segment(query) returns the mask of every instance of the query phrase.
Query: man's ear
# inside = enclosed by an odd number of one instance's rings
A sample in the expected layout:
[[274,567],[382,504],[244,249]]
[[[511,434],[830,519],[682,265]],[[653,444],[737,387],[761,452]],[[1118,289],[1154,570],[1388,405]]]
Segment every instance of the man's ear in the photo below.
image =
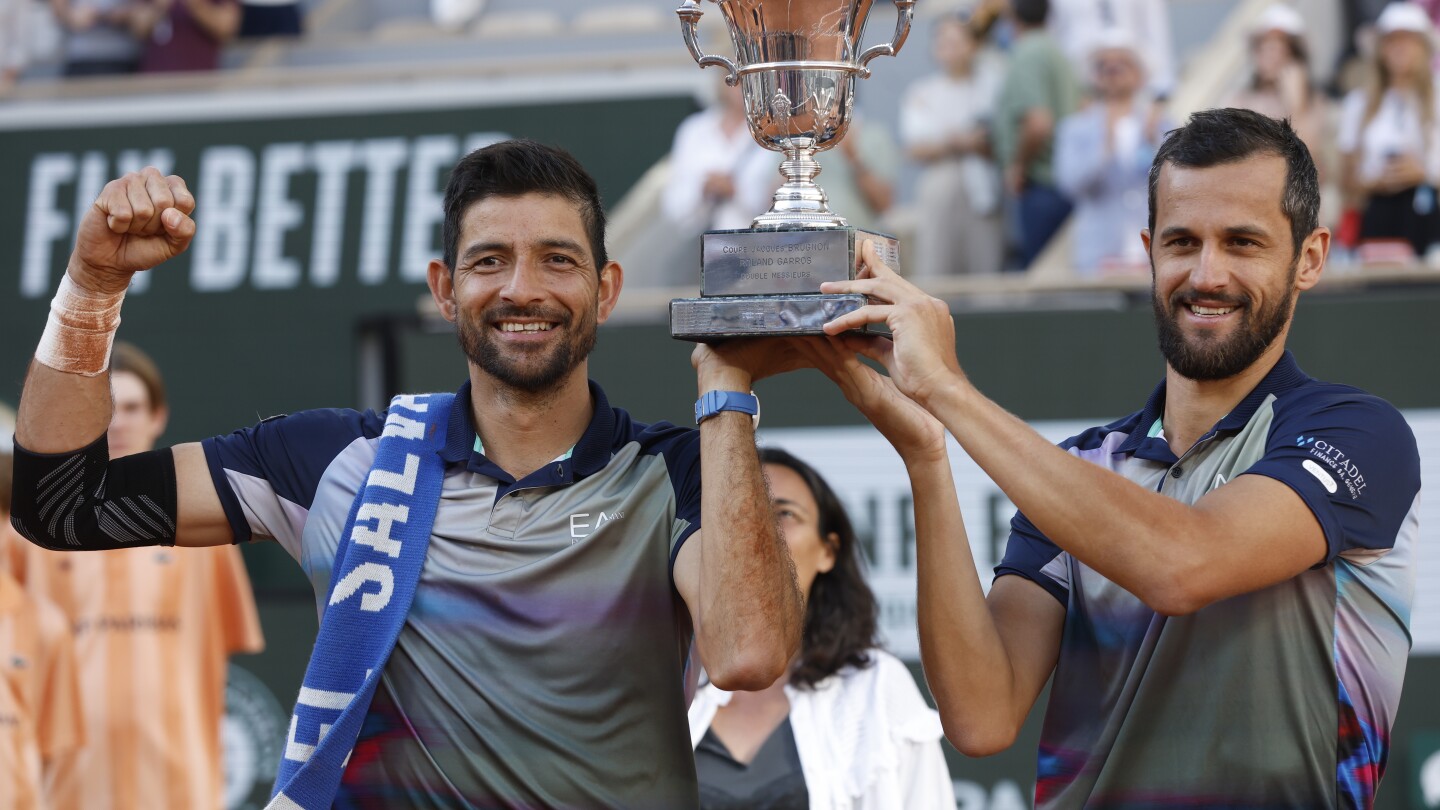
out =
[[427,269],[427,282],[437,308],[445,319],[453,323],[456,319],[456,306],[454,301],[453,274],[449,267],[442,261],[437,259],[431,259]]
[[1298,292],[1308,290],[1315,286],[1319,281],[1328,257],[1331,239],[1330,229],[1322,226],[1316,228],[1302,243],[1296,267],[1295,286]]
[[601,269],[598,296],[599,303],[597,319],[598,324],[604,324],[617,305],[624,279],[624,272],[622,267],[618,262],[611,260]]

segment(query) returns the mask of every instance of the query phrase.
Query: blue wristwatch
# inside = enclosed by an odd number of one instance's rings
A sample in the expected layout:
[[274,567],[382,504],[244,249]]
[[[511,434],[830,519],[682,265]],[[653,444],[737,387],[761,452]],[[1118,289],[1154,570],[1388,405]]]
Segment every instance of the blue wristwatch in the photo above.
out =
[[752,394],[730,391],[713,390],[705,393],[695,402],[695,419],[697,426],[706,419],[724,411],[738,411],[751,415],[758,427],[759,415],[759,399]]

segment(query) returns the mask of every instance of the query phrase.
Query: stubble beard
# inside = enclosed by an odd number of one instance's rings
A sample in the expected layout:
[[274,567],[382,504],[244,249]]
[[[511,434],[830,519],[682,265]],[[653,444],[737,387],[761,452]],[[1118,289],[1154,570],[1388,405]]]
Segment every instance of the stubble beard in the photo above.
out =
[[[597,341],[597,314],[594,308],[586,310],[578,320],[566,313],[501,305],[490,309],[474,320],[462,312],[457,316],[457,335],[462,349],[470,361],[503,386],[527,397],[541,396],[555,392],[575,368],[589,356]],[[508,318],[544,319],[557,324],[551,329],[569,332],[568,338],[550,347],[501,346],[490,324]]]
[[1160,349],[1170,367],[1183,377],[1197,381],[1217,381],[1236,376],[1254,364],[1274,342],[1289,322],[1293,313],[1294,297],[1291,293],[1298,264],[1298,258],[1290,264],[1284,289],[1259,311],[1253,310],[1250,295],[1221,296],[1207,295],[1205,299],[1240,308],[1242,319],[1228,336],[1199,335],[1187,337],[1179,324],[1178,314],[1185,306],[1184,299],[1192,295],[1189,289],[1178,290],[1170,296],[1168,302],[1161,301],[1155,288],[1152,259],[1152,304]]

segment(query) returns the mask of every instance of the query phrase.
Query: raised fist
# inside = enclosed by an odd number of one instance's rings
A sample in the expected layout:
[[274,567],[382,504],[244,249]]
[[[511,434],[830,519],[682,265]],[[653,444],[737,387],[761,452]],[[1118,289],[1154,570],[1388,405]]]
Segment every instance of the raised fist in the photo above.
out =
[[111,293],[124,290],[135,272],[152,268],[185,251],[195,233],[196,227],[190,215],[195,207],[195,199],[179,176],[162,176],[157,169],[150,167],[138,173],[129,174],[108,183],[81,221],[69,270],[75,282],[99,292]]

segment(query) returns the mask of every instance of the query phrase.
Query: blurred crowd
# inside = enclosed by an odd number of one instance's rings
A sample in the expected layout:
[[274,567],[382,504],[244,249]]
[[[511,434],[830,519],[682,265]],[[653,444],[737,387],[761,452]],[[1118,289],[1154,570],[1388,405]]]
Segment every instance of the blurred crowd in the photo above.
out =
[[4,85],[13,85],[29,64],[57,62],[64,76],[75,77],[214,70],[218,67],[224,46],[240,37],[297,36],[302,32],[302,0],[0,0],[0,65],[4,65]]
[[[858,226],[904,234],[902,271],[917,279],[1027,270],[1070,222],[1062,263],[1082,278],[1149,273],[1140,231],[1148,221],[1148,169],[1162,139],[1178,123],[1169,108],[1178,75],[1166,0],[979,0],[979,4],[936,20],[928,29],[936,72],[915,82],[905,93],[897,122],[857,119],[840,145],[819,157],[824,168],[818,182],[830,197],[831,208]],[[1438,1],[1380,3],[1346,0],[1335,10],[1344,21],[1343,56],[1335,66],[1311,65],[1306,16],[1293,6],[1278,2],[1254,17],[1247,34],[1248,66],[1227,92],[1203,105],[1243,107],[1289,121],[1316,157],[1326,201],[1323,220],[1335,230],[1337,263],[1440,264],[1440,216],[1435,189],[1440,180],[1440,135],[1434,81]],[[662,211],[683,239],[706,229],[742,228],[767,208],[778,182],[778,159],[749,138],[740,91],[722,87],[714,106],[686,120],[677,131]],[[902,156],[917,165],[913,188],[899,188]]]
[[[962,0],[964,10],[923,17],[906,55],[928,44],[935,71],[907,87],[897,115],[857,117],[839,145],[819,156],[832,209],[856,225],[901,235],[903,272],[919,279],[1026,271],[1046,252],[1080,278],[1145,274],[1149,268],[1138,232],[1146,223],[1148,166],[1165,133],[1178,124],[1173,102],[1180,80],[1218,69],[1208,64],[1179,65],[1167,0]],[[1435,100],[1436,28],[1440,0],[1280,0],[1252,18],[1246,36],[1247,66],[1224,77],[1227,90],[1201,99],[1200,106],[1240,106],[1289,120],[1316,156],[1325,202],[1322,221],[1334,229],[1336,263],[1440,264],[1440,142]],[[299,35],[324,5],[310,0],[0,0],[0,94],[38,64],[64,77],[215,70],[232,42]],[[766,209],[780,180],[779,159],[751,139],[739,90],[720,87],[713,105],[684,122],[675,134],[668,184],[659,200],[667,243],[655,252],[686,253],[706,229],[742,228]],[[419,20],[437,30],[464,30],[485,14],[485,0],[376,0],[369,16]],[[654,262],[675,271],[657,282],[690,285],[695,264],[686,258]],[[1306,11],[1323,6],[1339,31],[1308,31]],[[1310,54],[1334,52],[1342,54],[1333,64],[1315,64]]]

